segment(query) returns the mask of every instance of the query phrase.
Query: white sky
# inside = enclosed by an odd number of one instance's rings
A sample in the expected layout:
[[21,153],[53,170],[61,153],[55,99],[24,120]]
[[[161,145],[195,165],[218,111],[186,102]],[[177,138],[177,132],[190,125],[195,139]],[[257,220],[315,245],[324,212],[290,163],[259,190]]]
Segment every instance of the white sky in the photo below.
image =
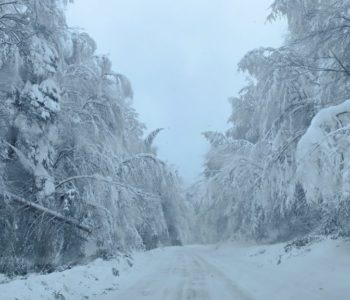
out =
[[283,21],[271,24],[265,22],[272,0],[75,0],[68,10],[68,22],[70,26],[83,28],[97,41],[99,54],[108,54],[113,63],[115,71],[125,74],[131,81],[135,93],[134,106],[140,115],[140,120],[146,124],[149,131],[160,127],[167,128],[158,137],[155,143],[158,147],[160,157],[176,167],[185,180],[194,181],[202,170],[203,159],[208,147],[207,143],[200,133],[209,130],[223,131],[228,128],[227,120],[230,114],[230,107],[227,98],[236,94],[244,85],[244,75],[238,73],[236,65],[247,51],[260,46],[279,46],[287,27]]

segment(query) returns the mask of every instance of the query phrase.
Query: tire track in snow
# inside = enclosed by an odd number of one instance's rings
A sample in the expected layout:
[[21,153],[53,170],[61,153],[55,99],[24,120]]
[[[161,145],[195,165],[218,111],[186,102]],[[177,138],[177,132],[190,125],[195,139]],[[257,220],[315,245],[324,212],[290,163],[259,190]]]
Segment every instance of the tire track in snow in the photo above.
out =
[[[201,264],[203,269],[211,275],[211,279],[214,280],[214,279],[218,281],[222,284],[223,284],[225,288],[223,291],[225,291],[227,295],[227,297],[232,297],[230,298],[220,298],[223,299],[222,300],[226,299],[231,300],[253,300],[248,294],[243,291],[217,267],[207,261],[202,257],[198,255],[195,255],[195,259]],[[212,300],[219,299],[214,297],[210,299]],[[218,291],[214,291],[214,293],[216,292]]]
[[184,247],[182,248],[172,248],[166,249],[171,255],[166,255],[166,259],[159,257],[161,263],[156,265],[154,269],[150,269],[147,275],[133,283],[127,288],[107,296],[103,299],[110,300],[253,300],[247,295],[218,268],[207,261],[199,254],[195,248],[190,248]]

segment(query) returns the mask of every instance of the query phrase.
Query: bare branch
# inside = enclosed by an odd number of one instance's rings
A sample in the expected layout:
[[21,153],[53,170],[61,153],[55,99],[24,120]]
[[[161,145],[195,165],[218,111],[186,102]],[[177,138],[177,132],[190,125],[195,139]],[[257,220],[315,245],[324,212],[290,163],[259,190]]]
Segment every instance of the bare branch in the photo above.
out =
[[350,70],[348,70],[342,62],[331,49],[330,51],[332,54],[334,58],[340,66],[349,77],[350,75]]

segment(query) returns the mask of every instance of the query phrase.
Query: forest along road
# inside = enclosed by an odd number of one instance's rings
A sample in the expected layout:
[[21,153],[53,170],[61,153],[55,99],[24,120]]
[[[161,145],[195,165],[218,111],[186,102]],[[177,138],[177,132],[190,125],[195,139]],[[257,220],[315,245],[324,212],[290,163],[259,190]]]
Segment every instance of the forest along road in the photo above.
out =
[[122,276],[119,282],[119,289],[99,297],[95,299],[112,300],[250,300],[251,298],[243,291],[230,279],[216,267],[207,261],[195,247],[175,247],[161,249],[148,253],[140,259],[136,258],[136,263],[129,273]]

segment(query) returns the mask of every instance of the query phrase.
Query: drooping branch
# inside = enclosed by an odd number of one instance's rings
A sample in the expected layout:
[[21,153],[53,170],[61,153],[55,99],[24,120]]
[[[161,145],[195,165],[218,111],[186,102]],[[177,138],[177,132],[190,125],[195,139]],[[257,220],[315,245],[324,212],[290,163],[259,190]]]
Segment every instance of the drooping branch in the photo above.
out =
[[87,179],[104,182],[105,183],[116,186],[121,187],[130,191],[134,193],[135,194],[143,196],[155,196],[155,195],[145,192],[133,186],[114,181],[110,179],[97,174],[95,175],[80,175],[71,177],[64,180],[59,183],[55,186],[55,190],[56,190],[65,184],[76,180]]
[[0,7],[3,6],[15,4],[17,4],[17,1],[12,1],[10,2],[0,3]]
[[108,179],[98,175],[77,175],[79,176],[74,176],[66,179],[62,181],[55,186],[55,189],[57,189],[63,185],[69,182],[82,179],[90,179],[98,181],[100,181],[120,186],[126,188],[132,188],[129,186],[121,183],[115,182],[114,182]]
[[18,197],[14,195],[9,195],[9,199],[22,205],[23,205],[28,208],[38,211],[51,217],[51,220],[55,220],[72,226],[77,228],[90,234],[92,233],[92,229],[90,227],[80,224],[78,221],[68,217],[66,217],[54,211],[44,207],[40,205],[26,200],[22,198]]
[[272,158],[272,160],[268,162],[268,167],[274,165],[272,164],[279,160],[285,152],[292,144],[296,142],[305,134],[305,130],[301,130],[297,132],[296,132],[295,136],[288,140],[279,150]]
[[331,50],[331,54],[332,54],[334,58],[343,70],[349,77],[350,75],[350,71],[344,64],[336,54]]
[[164,162],[163,162],[156,157],[155,155],[147,153],[142,153],[135,155],[119,163],[120,165],[124,165],[129,163],[133,161],[144,160],[150,160],[156,163],[158,163],[162,165],[165,165]]
[[[315,144],[313,148],[310,150],[309,150],[307,154],[310,155],[314,152],[320,147],[321,147],[324,142],[327,141],[328,138],[337,134],[340,132],[346,132],[350,130],[350,126],[345,126],[340,128],[339,128],[326,134],[322,140]],[[303,161],[304,160],[308,157],[304,156],[306,157],[303,157]]]
[[144,142],[147,148],[150,148],[152,145],[155,139],[158,135],[160,132],[164,130],[164,128],[159,128],[155,130],[150,133],[147,137]]

